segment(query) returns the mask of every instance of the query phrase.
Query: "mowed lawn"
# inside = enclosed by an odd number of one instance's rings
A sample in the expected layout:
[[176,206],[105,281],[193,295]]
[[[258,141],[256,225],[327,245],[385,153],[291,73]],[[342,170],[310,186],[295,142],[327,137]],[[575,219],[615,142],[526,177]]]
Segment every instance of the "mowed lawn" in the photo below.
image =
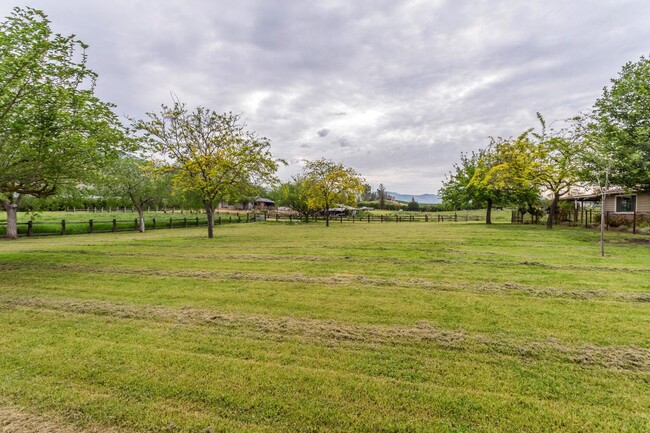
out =
[[607,257],[599,257],[598,233],[594,230],[468,223],[356,223],[339,224],[236,224],[217,227],[215,240],[206,239],[206,228],[23,239],[14,242],[0,241],[0,417],[17,432],[50,428],[54,431],[197,432],[431,432],[535,432],[650,431],[650,244],[646,238],[608,232]]

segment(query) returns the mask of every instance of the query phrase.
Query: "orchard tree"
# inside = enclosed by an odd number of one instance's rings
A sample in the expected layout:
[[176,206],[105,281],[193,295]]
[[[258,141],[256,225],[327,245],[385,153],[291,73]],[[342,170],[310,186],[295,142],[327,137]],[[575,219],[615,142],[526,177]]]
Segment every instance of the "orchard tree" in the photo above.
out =
[[471,180],[469,184],[479,190],[487,203],[486,222],[491,224],[491,206],[496,205],[516,205],[520,206],[527,204],[531,208],[531,200],[535,200],[539,193],[534,174],[538,164],[536,149],[529,136],[531,129],[515,138],[492,138],[488,148],[481,157]]
[[121,125],[112,111],[113,106],[99,100],[93,93],[97,74],[87,68],[86,45],[72,36],[53,34],[47,16],[41,11],[30,8],[15,8],[10,16],[0,24],[0,203],[7,214],[7,239],[17,238],[17,212],[22,196],[46,197],[55,194],[60,188],[84,182],[108,160],[117,156],[118,150],[124,143]]
[[309,222],[309,217],[316,211],[311,205],[305,193],[305,179],[303,175],[296,175],[298,176],[293,176],[291,181],[283,183],[280,185],[276,194],[278,204],[289,207],[304,217],[307,223]]
[[534,142],[530,142],[530,150],[529,155],[533,155],[536,160],[532,163],[527,172],[532,182],[538,184],[541,189],[549,193],[552,197],[546,227],[552,229],[556,216],[560,198],[569,193],[573,187],[581,183],[582,169],[586,149],[579,123],[576,118],[570,127],[559,131],[548,129],[542,116],[539,112],[537,115],[541,125],[541,133],[533,133]]
[[140,232],[145,232],[144,212],[146,208],[159,202],[163,197],[168,196],[172,187],[170,175],[159,170],[151,162],[132,156],[126,156],[117,160],[107,169],[102,179],[103,189],[111,195],[130,201],[138,213],[138,228]]
[[322,159],[311,161],[306,161],[305,166],[301,175],[304,180],[302,187],[303,194],[306,197],[310,207],[324,211],[326,218],[326,226],[329,226],[329,209],[336,204],[352,205],[356,203],[357,196],[364,192],[364,179],[353,169],[342,164],[333,162],[332,160],[321,158]]
[[599,171],[603,172],[605,165],[610,164],[610,179],[612,183],[623,187],[650,190],[650,59],[642,56],[637,62],[630,62],[624,65],[618,77],[611,80],[611,86],[604,88],[602,97],[597,100],[594,106],[592,128],[598,137],[596,140],[603,145],[599,152],[609,157],[602,159],[603,165]]
[[133,125],[135,130],[140,132],[150,152],[161,156],[158,161],[163,170],[173,174],[174,184],[183,191],[192,191],[200,196],[208,218],[208,238],[214,238],[214,214],[216,205],[220,202],[237,200],[254,190],[257,185],[276,181],[274,174],[283,161],[273,157],[270,151],[270,140],[247,130],[239,115],[228,113],[221,114],[204,107],[198,107],[191,113],[182,102],[174,101],[173,106],[162,105],[161,113],[147,113],[148,119],[135,121]]
[[445,208],[456,210],[470,208],[486,207],[486,223],[491,225],[491,215],[492,207],[498,196],[492,190],[476,182],[472,182],[478,170],[482,167],[486,160],[487,150],[482,149],[471,154],[461,153],[460,162],[454,165],[453,170],[447,175],[442,187],[438,192],[439,195]]

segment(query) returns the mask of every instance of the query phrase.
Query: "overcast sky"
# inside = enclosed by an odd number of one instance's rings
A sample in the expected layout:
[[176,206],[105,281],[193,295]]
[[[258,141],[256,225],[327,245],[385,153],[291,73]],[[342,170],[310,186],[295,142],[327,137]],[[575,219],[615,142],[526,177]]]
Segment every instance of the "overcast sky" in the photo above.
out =
[[89,45],[89,64],[99,75],[97,94],[103,99],[117,104],[117,114],[141,117],[148,111],[158,111],[161,103],[169,103],[171,91],[190,106],[203,105],[217,111],[242,113],[250,129],[271,139],[274,154],[290,162],[279,174],[285,179],[300,170],[301,160],[327,157],[355,168],[375,187],[381,182],[391,191],[414,194],[435,193],[460,154],[486,146],[489,136],[512,136],[535,124],[537,110],[549,121],[569,117],[589,108],[624,64],[650,52],[650,1],[547,0],[424,1],[374,0],[312,1],[120,0],[36,0],[27,2],[0,0],[2,17],[9,15],[13,6],[28,5],[46,11],[56,32],[75,35]]

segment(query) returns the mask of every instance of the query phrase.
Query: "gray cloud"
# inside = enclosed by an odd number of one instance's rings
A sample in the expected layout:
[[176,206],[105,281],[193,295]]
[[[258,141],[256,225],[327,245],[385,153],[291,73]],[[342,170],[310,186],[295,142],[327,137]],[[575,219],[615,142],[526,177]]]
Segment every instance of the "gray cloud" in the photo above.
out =
[[[49,15],[57,32],[76,35],[90,45],[88,62],[99,75],[97,92],[101,98],[116,103],[118,113],[138,117],[168,101],[171,90],[191,106],[201,104],[219,111],[242,112],[250,128],[272,139],[274,153],[292,163],[279,173],[286,178],[301,169],[300,160],[327,157],[355,167],[373,184],[384,183],[388,189],[412,194],[434,192],[462,151],[471,151],[486,145],[488,136],[512,136],[535,124],[538,110],[549,120],[565,118],[590,107],[622,65],[648,52],[650,6],[645,0],[514,2],[503,0],[481,0],[473,2],[368,0],[311,2],[248,0],[237,2],[198,0],[183,5],[171,0],[152,3],[137,1],[31,0],[30,6],[41,8]],[[339,136],[328,145],[310,145],[315,130],[323,138],[324,125]],[[5,4],[0,12],[8,16],[13,5]]]
[[326,128],[324,128],[317,131],[317,135],[320,137],[325,137],[329,134],[330,130]]
[[336,145],[337,143],[340,148],[350,147],[351,145],[350,141],[345,137],[338,137],[335,141]]

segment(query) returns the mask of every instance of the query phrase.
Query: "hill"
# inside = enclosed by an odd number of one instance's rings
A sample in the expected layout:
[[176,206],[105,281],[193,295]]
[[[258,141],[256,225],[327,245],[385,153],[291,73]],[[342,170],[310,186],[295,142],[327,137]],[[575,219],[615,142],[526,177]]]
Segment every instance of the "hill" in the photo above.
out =
[[388,194],[394,197],[396,201],[403,202],[410,202],[413,197],[416,201],[421,204],[436,204],[441,203],[440,198],[435,194],[422,194],[418,195],[412,194],[402,194],[400,193],[387,191],[387,195]]

